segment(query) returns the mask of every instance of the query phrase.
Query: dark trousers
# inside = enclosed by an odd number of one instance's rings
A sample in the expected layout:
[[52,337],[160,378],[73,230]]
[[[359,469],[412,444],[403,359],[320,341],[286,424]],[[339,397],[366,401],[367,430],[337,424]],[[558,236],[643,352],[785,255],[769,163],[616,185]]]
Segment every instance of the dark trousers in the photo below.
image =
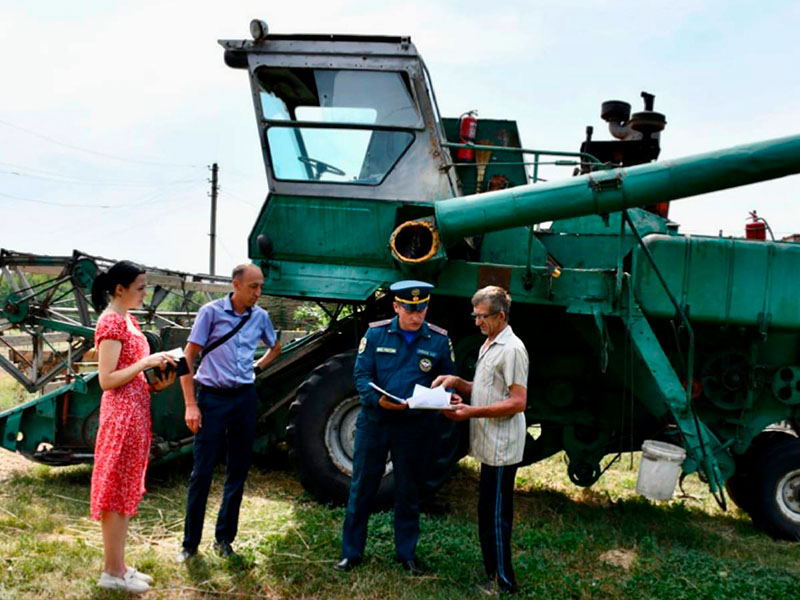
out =
[[233,542],[237,532],[240,507],[252,453],[252,448],[255,436],[257,396],[254,385],[242,387],[239,393],[217,394],[207,388],[202,388],[196,397],[202,414],[202,427],[195,436],[193,452],[194,465],[189,479],[183,548],[194,550],[200,545],[207,501],[213,472],[220,447],[224,441],[227,445],[226,476],[221,505],[216,524],[215,537],[218,541]]
[[513,521],[513,494],[515,477],[517,469],[516,465],[497,467],[481,464],[478,511],[479,527],[479,536],[484,564],[487,575],[491,578],[496,578],[501,589],[517,588],[511,560],[510,538]]
[[422,426],[424,422],[419,417],[391,416],[387,418],[378,418],[362,409],[357,420],[356,427],[353,468],[342,538],[342,557],[353,559],[363,557],[367,535],[367,525],[373,502],[385,471],[387,456],[391,451],[395,486],[394,529],[396,556],[401,562],[414,559],[419,533],[419,484],[417,475],[421,468],[420,454]]

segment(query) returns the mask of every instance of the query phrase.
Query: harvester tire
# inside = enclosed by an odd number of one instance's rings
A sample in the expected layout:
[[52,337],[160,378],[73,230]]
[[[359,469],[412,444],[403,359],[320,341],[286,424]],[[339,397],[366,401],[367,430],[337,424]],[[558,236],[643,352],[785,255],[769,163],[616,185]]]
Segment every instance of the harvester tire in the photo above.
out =
[[[356,352],[350,351],[332,357],[314,369],[298,389],[295,400],[289,409],[289,424],[287,429],[291,457],[298,472],[300,481],[304,488],[319,501],[339,505],[346,505],[352,471],[352,453],[355,431],[355,423],[360,407],[359,397],[353,382],[353,370]],[[378,492],[377,504],[381,507],[390,505],[393,493],[393,478],[391,474],[391,463],[387,463],[387,470]]]
[[763,453],[761,463],[754,479],[756,493],[749,513],[755,526],[774,538],[795,541],[800,540],[800,439],[792,438],[783,441]]
[[[355,422],[360,409],[360,401],[352,379],[355,351],[349,351],[332,357],[312,371],[309,376],[298,389],[295,400],[290,407],[287,431],[291,457],[299,474],[300,482],[307,491],[319,501],[339,505],[346,505],[352,471],[352,454],[355,432]],[[454,423],[437,413],[427,422],[430,429],[426,437],[432,445],[426,449],[431,459],[425,464],[421,492],[424,499],[434,494],[444,484],[456,462],[465,454],[466,430],[465,423]],[[375,510],[390,508],[394,500],[392,465],[388,460],[386,470],[373,505]]]
[[790,433],[777,430],[763,431],[754,438],[750,446],[744,454],[736,458],[736,473],[726,481],[726,490],[729,497],[741,510],[749,513],[760,490],[756,485],[755,479],[761,468],[764,453],[787,440],[796,439]]

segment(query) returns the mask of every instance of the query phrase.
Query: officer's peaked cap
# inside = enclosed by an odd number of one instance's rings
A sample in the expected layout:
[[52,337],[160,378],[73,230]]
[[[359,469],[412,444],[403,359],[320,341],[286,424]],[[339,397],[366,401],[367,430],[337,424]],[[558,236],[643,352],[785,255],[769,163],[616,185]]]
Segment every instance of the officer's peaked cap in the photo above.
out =
[[390,286],[390,290],[394,295],[394,299],[407,310],[414,311],[420,311],[426,308],[430,298],[430,294],[434,287],[432,284],[420,281],[412,280],[403,280],[395,283]]

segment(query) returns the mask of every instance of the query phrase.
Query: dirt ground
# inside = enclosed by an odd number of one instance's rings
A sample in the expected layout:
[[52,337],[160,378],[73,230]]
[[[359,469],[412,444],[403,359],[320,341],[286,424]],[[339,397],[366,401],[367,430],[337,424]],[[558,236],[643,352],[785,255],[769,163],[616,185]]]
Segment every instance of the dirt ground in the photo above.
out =
[[[34,464],[18,454],[0,448],[0,482],[6,480],[9,476],[15,472],[25,470]],[[11,380],[11,376],[0,370],[0,385],[7,385]]]
[[34,463],[26,459],[20,455],[6,450],[0,449],[0,482],[4,481],[16,472],[23,472],[31,467]]

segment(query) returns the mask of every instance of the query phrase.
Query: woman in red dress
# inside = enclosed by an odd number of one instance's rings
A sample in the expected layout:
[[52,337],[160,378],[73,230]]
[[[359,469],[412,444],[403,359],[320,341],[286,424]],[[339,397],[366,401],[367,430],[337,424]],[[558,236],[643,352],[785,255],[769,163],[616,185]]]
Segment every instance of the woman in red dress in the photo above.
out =
[[149,354],[148,343],[130,310],[142,304],[146,291],[146,275],[142,268],[127,261],[121,261],[97,276],[92,287],[92,302],[98,312],[103,311],[96,325],[95,342],[98,353],[98,374],[100,386],[104,391],[101,402],[91,487],[91,517],[101,521],[104,550],[104,570],[98,583],[100,587],[136,592],[147,591],[152,578],[125,565],[124,550],[129,518],[135,515],[145,489],[144,480],[149,455],[151,435],[150,392],[142,370],[152,367],[162,367],[175,362],[165,353]]

